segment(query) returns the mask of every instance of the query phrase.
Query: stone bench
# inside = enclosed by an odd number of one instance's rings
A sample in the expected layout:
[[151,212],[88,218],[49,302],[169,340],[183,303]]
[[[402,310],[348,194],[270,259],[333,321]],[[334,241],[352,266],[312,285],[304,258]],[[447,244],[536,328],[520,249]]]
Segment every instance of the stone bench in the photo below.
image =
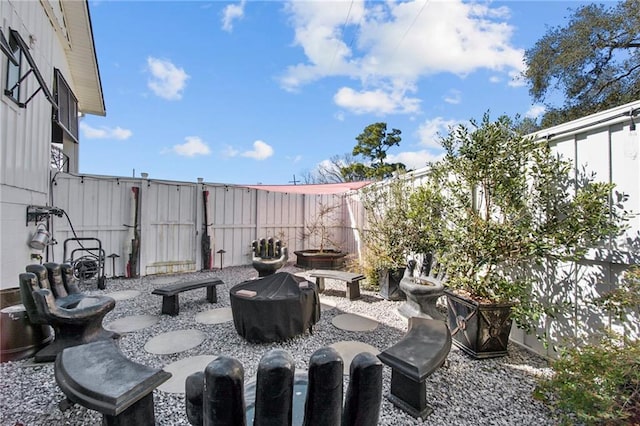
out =
[[365,276],[361,274],[357,274],[343,271],[314,269],[314,270],[309,271],[309,276],[315,278],[319,293],[324,291],[325,286],[324,279],[327,278],[346,282],[347,288],[346,295],[349,300],[352,300],[360,298],[360,291],[359,282],[365,279]]
[[155,425],[153,390],[171,377],[170,373],[133,362],[124,356],[113,341],[100,341],[64,349],[57,358],[54,365],[54,371],[56,382],[67,398],[59,404],[62,411],[69,407],[69,401],[99,412],[103,414],[103,425],[117,426],[134,425],[150,426]]
[[152,294],[163,296],[162,305],[162,314],[168,314],[174,316],[179,314],[179,293],[201,288],[206,288],[207,292],[206,299],[211,303],[217,303],[217,295],[216,286],[224,284],[220,279],[212,278],[208,278],[199,280],[170,284],[153,290]]
[[403,338],[394,345],[379,354],[378,358],[392,369],[391,390],[388,399],[395,405],[408,413],[412,416],[424,420],[433,410],[427,405],[426,396],[426,378],[430,375],[444,363],[450,350],[452,341],[450,331],[444,321],[417,317],[410,317],[409,322],[409,329]]

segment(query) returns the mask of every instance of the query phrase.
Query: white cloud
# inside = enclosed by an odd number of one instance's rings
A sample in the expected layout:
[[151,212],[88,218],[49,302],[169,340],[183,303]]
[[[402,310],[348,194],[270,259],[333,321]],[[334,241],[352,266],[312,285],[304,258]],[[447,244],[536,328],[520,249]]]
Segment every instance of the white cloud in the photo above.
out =
[[525,113],[525,117],[536,119],[534,118],[538,118],[542,115],[543,115],[547,108],[543,105],[537,104],[538,105],[534,105]]
[[286,156],[286,159],[292,162],[293,163],[297,163],[301,161],[303,157],[301,156],[303,155],[297,155],[292,157],[290,156]]
[[258,160],[263,160],[268,158],[272,156],[274,152],[273,148],[269,145],[261,140],[258,140],[253,143],[253,150],[243,152],[241,156],[252,158]]
[[475,4],[460,0],[426,2],[422,0],[377,2],[335,2],[328,8],[323,2],[305,1],[292,1],[287,3],[286,9],[290,15],[295,32],[294,44],[302,48],[306,57],[304,62],[290,65],[281,77],[281,85],[288,90],[295,90],[307,83],[329,76],[346,76],[361,81],[362,88],[351,89],[351,93],[339,92],[334,96],[357,111],[379,108],[380,113],[396,112],[413,113],[420,107],[414,103],[407,107],[397,97],[392,103],[378,98],[370,105],[363,105],[362,99],[356,100],[354,94],[385,94],[402,93],[422,78],[436,73],[451,73],[462,77],[481,69],[490,70],[513,86],[521,83],[515,78],[524,68],[524,50],[513,46],[511,39],[514,29],[509,23],[509,8],[493,6],[489,3]]
[[393,163],[399,162],[404,164],[408,170],[413,170],[422,168],[427,166],[427,162],[436,161],[442,158],[442,154],[436,154],[428,150],[420,150],[418,151],[412,151],[402,152],[395,154],[389,154],[386,161]]
[[209,155],[211,151],[208,145],[200,138],[196,136],[185,137],[185,143],[175,145],[169,150],[181,156],[192,157],[200,155]]
[[105,126],[102,126],[99,128],[92,127],[87,124],[83,122],[80,122],[80,128],[82,131],[85,138],[92,139],[111,139],[124,140],[128,139],[132,136],[132,132],[128,129],[124,129],[118,126],[114,128],[110,128]]
[[147,60],[148,70],[151,74],[147,84],[150,89],[158,96],[168,100],[178,100],[182,98],[182,92],[184,91],[189,75],[181,68],[176,67],[171,61],[148,57]]
[[462,96],[460,91],[458,90],[453,89],[448,92],[448,94],[444,96],[444,100],[446,103],[458,105],[461,101]]
[[374,113],[382,114],[401,113],[411,113],[419,111],[420,101],[419,99],[405,96],[404,93],[394,92],[386,92],[382,89],[378,89],[370,91],[363,91],[357,92],[349,87],[341,87],[334,96],[334,102],[339,106],[349,110],[357,114]]
[[446,136],[449,132],[449,128],[460,123],[454,120],[446,120],[440,116],[433,119],[424,121],[419,127],[417,131],[420,145],[431,148],[441,148],[439,141],[441,137]]
[[231,146],[226,146],[222,151],[222,156],[226,158],[229,158],[237,156],[239,153],[239,151]]
[[233,24],[235,20],[242,19],[244,16],[244,8],[246,4],[246,0],[241,0],[239,4],[231,4],[226,6],[223,10],[222,24],[222,28],[224,31],[231,32],[233,29]]

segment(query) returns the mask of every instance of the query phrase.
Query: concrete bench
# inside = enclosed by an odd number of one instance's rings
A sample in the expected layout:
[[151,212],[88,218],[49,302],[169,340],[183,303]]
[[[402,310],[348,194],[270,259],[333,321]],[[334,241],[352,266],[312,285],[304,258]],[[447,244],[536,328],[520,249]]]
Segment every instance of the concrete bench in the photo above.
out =
[[162,305],[162,314],[168,314],[174,316],[179,314],[179,293],[201,288],[206,288],[207,292],[206,299],[211,303],[217,303],[217,295],[216,286],[224,284],[220,279],[212,278],[208,278],[200,280],[170,284],[160,288],[155,289],[151,294],[163,296]]
[[426,403],[426,378],[430,375],[444,363],[450,350],[452,341],[450,331],[444,321],[411,316],[409,320],[409,329],[403,338],[394,345],[379,354],[378,358],[385,364],[392,368],[391,389],[388,399],[395,405],[416,418],[425,419],[433,410]]
[[343,271],[314,269],[309,272],[310,277],[316,278],[316,282],[319,293],[323,292],[325,287],[324,280],[327,278],[346,282],[347,286],[346,295],[349,300],[352,300],[360,298],[360,291],[359,282],[365,279],[365,276],[361,274],[357,274]]
[[153,390],[171,377],[170,373],[133,362],[124,356],[113,341],[99,341],[65,349],[57,357],[54,366],[54,371],[56,382],[67,398],[60,403],[61,410],[69,409],[70,403],[77,403],[85,407],[103,413],[103,425],[117,426],[134,425],[155,425]]

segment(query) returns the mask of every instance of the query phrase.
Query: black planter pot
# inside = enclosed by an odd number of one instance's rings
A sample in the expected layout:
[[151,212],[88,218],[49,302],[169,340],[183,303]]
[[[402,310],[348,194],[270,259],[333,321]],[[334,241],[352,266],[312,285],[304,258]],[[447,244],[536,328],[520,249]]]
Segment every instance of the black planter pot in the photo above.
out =
[[454,293],[448,289],[444,289],[448,300],[448,322],[455,345],[474,358],[480,359],[497,357],[506,355],[510,331],[512,326],[511,311],[513,304],[482,304]]
[[326,250],[322,251],[315,249],[304,250],[294,251],[296,258],[296,262],[295,266],[306,269],[323,269],[338,270],[344,268],[344,259],[348,253],[337,250]]
[[394,301],[405,300],[406,296],[400,287],[400,283],[405,273],[405,266],[400,268],[388,269],[382,269],[378,272],[379,282],[379,293],[384,299]]

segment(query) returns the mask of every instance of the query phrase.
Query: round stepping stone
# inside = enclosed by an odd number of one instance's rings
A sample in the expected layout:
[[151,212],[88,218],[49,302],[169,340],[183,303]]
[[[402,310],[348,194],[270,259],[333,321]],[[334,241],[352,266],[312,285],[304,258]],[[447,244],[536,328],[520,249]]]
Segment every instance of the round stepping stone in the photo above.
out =
[[372,331],[378,326],[378,322],[374,320],[360,315],[352,314],[343,314],[335,316],[332,320],[332,324],[336,327],[343,330],[350,331]]
[[185,330],[180,330],[164,333],[154,337],[147,342],[144,347],[145,351],[155,354],[169,354],[181,352],[196,347],[204,341],[205,337],[204,333],[198,330],[192,329]]
[[104,328],[111,331],[122,334],[140,330],[155,324],[159,321],[159,317],[154,315],[137,315],[133,316],[129,316],[117,319],[105,325]]
[[113,298],[114,300],[119,301],[131,299],[136,297],[140,295],[141,293],[140,291],[132,290],[124,290],[122,291],[118,291],[106,294],[108,296]]
[[209,310],[202,312],[198,313],[195,318],[196,322],[206,324],[217,324],[231,321],[233,320],[232,311],[230,307],[221,308]]
[[380,352],[377,348],[363,342],[355,341],[340,341],[329,345],[333,348],[340,354],[343,359],[343,375],[349,375],[351,362],[355,356],[362,352],[369,352],[377,356]]
[[187,376],[199,371],[204,371],[207,365],[217,357],[213,355],[198,355],[200,356],[188,357],[170,364],[164,367],[163,370],[172,374],[172,377],[157,388],[161,391],[169,393],[185,393],[185,383]]

